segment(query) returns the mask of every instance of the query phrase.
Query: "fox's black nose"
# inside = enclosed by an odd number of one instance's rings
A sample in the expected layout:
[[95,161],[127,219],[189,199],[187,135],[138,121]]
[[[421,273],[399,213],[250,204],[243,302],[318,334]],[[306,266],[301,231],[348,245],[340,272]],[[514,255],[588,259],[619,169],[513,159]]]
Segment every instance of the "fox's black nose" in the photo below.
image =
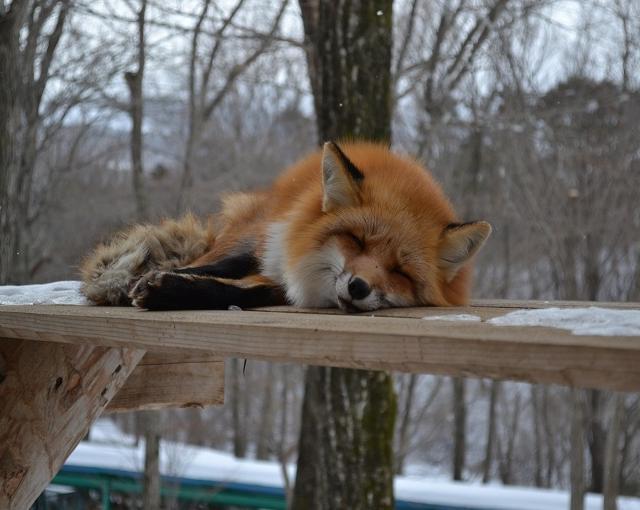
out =
[[350,282],[348,286],[348,290],[350,295],[352,299],[356,300],[363,299],[369,295],[371,291],[371,289],[367,282],[362,279],[358,277],[354,277]]

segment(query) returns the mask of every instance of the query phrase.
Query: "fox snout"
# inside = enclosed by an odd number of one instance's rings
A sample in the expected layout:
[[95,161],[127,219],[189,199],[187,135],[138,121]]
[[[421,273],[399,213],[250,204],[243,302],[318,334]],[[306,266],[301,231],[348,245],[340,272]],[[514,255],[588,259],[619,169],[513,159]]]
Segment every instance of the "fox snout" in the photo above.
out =
[[367,282],[361,278],[356,276],[352,278],[348,285],[348,292],[352,299],[356,300],[360,300],[366,298],[371,292],[371,288]]
[[342,309],[349,312],[370,311],[386,306],[384,296],[382,292],[374,287],[362,277],[345,272],[336,279],[336,289],[338,300],[338,306]]

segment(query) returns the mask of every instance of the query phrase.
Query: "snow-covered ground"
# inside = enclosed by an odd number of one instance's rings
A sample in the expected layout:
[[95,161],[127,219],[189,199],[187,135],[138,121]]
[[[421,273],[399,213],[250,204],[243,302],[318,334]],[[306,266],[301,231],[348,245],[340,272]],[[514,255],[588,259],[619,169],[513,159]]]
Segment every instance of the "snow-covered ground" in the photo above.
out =
[[[414,476],[402,476],[395,479],[395,494],[398,501],[456,506],[467,509],[500,510],[566,510],[569,506],[569,494],[562,491],[454,482],[441,478]],[[203,447],[189,446],[168,441],[161,441],[161,474],[196,480],[228,483],[240,483],[275,488],[283,488],[282,468],[278,463],[235,458],[231,454]],[[109,419],[100,419],[92,428],[89,442],[81,442],[66,462],[65,466],[80,466],[134,472],[140,472],[144,463],[144,445],[142,441],[136,447],[132,437],[124,434]],[[619,498],[618,510],[640,510],[640,498]],[[587,494],[585,510],[602,510],[602,496]],[[295,466],[288,465],[290,480],[295,478]]]

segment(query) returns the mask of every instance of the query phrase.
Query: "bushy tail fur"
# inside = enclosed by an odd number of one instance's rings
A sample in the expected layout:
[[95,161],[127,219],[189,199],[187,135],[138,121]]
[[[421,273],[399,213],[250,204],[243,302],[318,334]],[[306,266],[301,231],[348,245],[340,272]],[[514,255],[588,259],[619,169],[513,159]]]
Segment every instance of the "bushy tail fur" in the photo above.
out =
[[100,305],[130,305],[129,291],[135,282],[143,275],[151,270],[168,270],[188,265],[212,248],[214,235],[211,225],[202,223],[191,214],[179,220],[166,220],[157,225],[137,225],[116,235],[110,242],[100,245],[82,262],[81,271],[83,283],[81,291],[91,301]]

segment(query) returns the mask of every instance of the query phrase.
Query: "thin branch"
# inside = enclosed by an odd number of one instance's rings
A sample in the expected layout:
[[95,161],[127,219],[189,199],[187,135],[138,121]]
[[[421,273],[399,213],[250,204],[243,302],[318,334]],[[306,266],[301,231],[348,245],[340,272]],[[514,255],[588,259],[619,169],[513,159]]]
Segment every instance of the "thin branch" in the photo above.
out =
[[[447,79],[445,83],[445,90],[455,88],[459,82],[466,74],[470,68],[476,54],[492,31],[494,23],[505,9],[510,0],[497,0],[485,18],[478,19],[474,27],[469,33],[458,53],[454,61],[449,67],[446,72]],[[481,30],[480,34],[473,45],[471,47],[471,42],[476,33]],[[467,55],[467,48],[471,48]]]
[[189,65],[189,96],[190,118],[190,123],[192,126],[195,115],[196,105],[195,99],[196,95],[195,85],[196,79],[196,66],[197,56],[198,40],[204,20],[210,5],[210,0],[205,0],[201,13],[194,27],[193,32]]
[[69,0],[61,0],[61,5],[55,27],[48,39],[45,53],[40,64],[39,76],[36,85],[36,103],[39,107],[45,87],[49,77],[49,70],[57,46],[62,35],[65,22],[69,7]]
[[[224,85],[213,98],[209,101],[204,110],[203,119],[208,119],[212,113],[231,89],[238,78],[267,48],[272,42],[271,38],[265,38],[264,40],[252,54],[241,63],[236,65],[230,72]],[[269,34],[275,34],[279,26],[280,21],[288,4],[288,0],[283,0],[269,32]]]
[[398,76],[399,72],[403,65],[410,42],[412,38],[415,25],[416,11],[418,3],[418,0],[413,0],[411,6],[408,17],[406,29],[404,31],[404,35],[398,54],[394,76]]
[[214,62],[222,43],[224,33],[242,7],[245,0],[239,0],[236,4],[234,8],[214,35],[215,43],[209,55],[207,65],[201,79],[201,91],[203,99],[202,104],[204,108],[204,99],[210,78]]

